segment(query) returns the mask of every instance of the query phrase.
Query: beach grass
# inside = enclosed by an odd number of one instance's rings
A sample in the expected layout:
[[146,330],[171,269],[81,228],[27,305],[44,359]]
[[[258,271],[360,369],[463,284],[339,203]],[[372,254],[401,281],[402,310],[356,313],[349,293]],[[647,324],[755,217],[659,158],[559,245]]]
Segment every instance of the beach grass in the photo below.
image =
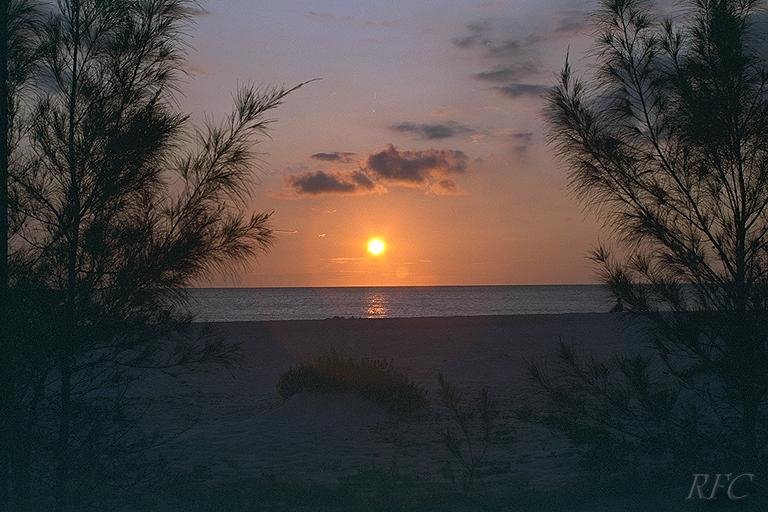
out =
[[411,414],[427,405],[428,401],[425,389],[411,380],[406,374],[394,367],[391,361],[378,359],[356,359],[344,356],[333,351],[327,354],[319,356],[310,362],[296,365],[280,376],[277,385],[277,391],[282,398],[288,398],[296,394],[304,392],[325,394],[330,393],[356,393],[373,402],[386,407],[388,411],[397,414]]

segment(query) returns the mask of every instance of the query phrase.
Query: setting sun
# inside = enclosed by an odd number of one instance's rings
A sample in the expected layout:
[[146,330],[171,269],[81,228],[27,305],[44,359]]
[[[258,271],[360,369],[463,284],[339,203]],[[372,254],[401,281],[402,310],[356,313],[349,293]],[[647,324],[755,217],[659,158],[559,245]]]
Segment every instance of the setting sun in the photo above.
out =
[[378,238],[373,238],[368,241],[367,245],[367,249],[370,254],[377,256],[383,254],[386,250],[386,243],[382,239]]

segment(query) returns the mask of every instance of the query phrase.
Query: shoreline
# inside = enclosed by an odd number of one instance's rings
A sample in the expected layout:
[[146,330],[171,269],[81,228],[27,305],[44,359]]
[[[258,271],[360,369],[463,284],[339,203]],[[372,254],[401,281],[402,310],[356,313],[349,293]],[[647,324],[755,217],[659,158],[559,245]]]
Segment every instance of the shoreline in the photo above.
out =
[[323,318],[251,320],[191,320],[192,325],[214,325],[278,323],[303,322],[356,321],[393,321],[416,320],[458,320],[483,319],[487,320],[494,319],[540,317],[569,317],[601,315],[629,315],[626,313],[606,312],[574,312],[552,313],[529,313],[507,314],[464,315],[428,316],[407,316],[373,317],[338,316]]

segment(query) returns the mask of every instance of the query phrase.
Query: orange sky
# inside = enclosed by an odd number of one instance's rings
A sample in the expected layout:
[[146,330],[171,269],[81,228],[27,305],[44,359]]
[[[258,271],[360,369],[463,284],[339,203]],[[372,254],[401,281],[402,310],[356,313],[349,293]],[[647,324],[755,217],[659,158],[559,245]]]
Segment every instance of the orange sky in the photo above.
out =
[[[199,116],[225,114],[237,83],[292,84],[319,76],[322,80],[293,93],[277,113],[271,137],[258,147],[266,153],[254,199],[254,209],[274,209],[278,240],[270,254],[259,258],[247,271],[212,280],[208,286],[303,286],[584,283],[595,281],[586,254],[601,236],[597,224],[565,190],[565,173],[544,143],[540,94],[543,87],[551,83],[569,45],[573,55],[582,55],[588,44],[584,13],[593,2],[577,0],[535,1],[280,2],[266,11],[245,0],[210,2],[195,31],[183,107]],[[388,242],[387,254],[375,259],[365,251],[370,236],[380,236]],[[589,60],[575,58],[581,67]]]

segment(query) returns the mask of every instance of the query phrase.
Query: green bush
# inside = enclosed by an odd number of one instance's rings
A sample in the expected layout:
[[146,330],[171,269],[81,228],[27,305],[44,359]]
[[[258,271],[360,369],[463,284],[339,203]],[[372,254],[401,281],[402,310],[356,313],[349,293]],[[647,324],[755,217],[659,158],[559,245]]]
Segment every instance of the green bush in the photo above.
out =
[[427,405],[426,393],[424,389],[410,380],[405,374],[393,367],[391,361],[368,359],[357,360],[333,352],[320,356],[311,362],[299,364],[283,374],[277,382],[277,391],[281,397],[287,398],[301,392],[330,393],[355,392],[375,403],[383,405],[391,412],[399,414],[410,414]]

